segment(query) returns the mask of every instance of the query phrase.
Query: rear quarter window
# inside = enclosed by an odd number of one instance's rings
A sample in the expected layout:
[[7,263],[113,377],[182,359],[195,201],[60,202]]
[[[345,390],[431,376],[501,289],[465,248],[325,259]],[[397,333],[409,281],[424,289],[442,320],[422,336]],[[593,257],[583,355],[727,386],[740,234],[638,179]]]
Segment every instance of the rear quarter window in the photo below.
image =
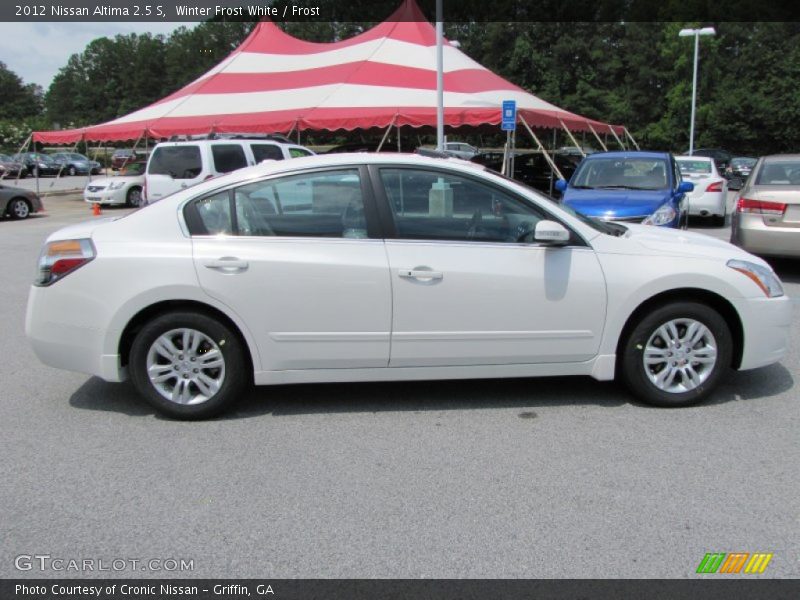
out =
[[243,147],[238,144],[216,144],[211,147],[215,171],[219,173],[227,173],[247,166],[247,161],[245,156]]
[[166,175],[176,179],[195,179],[202,171],[202,163],[200,149],[197,145],[186,145],[182,146],[166,146],[158,148],[153,152],[148,169],[148,175]]
[[251,144],[251,148],[256,163],[260,163],[264,160],[283,160],[284,158],[281,148],[274,144]]

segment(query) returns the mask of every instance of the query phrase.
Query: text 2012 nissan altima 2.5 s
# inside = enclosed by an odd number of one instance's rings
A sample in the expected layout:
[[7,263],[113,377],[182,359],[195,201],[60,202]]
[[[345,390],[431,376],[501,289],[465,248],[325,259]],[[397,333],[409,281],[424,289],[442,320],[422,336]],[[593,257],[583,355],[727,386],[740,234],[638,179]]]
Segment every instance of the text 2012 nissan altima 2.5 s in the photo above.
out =
[[461,160],[361,153],[319,156],[259,164],[184,190],[124,217],[69,226],[47,238],[28,302],[26,332],[38,356],[45,364],[95,375],[114,383],[130,378],[142,396],[161,412],[180,418],[207,418],[230,406],[249,384],[584,375],[607,381],[619,376],[639,399],[658,406],[684,406],[708,396],[729,368],[752,369],[778,361],[785,353],[792,306],[768,263],[727,243],[701,235],[641,225],[602,223],[569,211],[529,188]]

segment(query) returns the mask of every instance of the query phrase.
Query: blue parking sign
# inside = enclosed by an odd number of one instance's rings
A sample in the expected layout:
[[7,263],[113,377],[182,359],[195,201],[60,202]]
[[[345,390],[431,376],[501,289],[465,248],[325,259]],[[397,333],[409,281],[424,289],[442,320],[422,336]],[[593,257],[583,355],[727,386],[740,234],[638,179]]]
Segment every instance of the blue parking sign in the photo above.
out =
[[506,131],[515,131],[516,127],[516,101],[512,100],[506,100],[502,102],[502,115],[501,130]]

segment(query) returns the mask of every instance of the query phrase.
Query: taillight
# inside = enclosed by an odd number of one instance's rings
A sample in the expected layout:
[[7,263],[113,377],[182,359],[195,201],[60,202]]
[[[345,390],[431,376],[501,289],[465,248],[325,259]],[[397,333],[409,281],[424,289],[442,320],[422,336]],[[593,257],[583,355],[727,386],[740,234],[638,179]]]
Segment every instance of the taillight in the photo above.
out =
[[739,198],[737,205],[737,212],[742,213],[748,213],[770,215],[776,215],[780,216],[784,214],[787,204],[783,203],[757,200],[744,198]]
[[90,239],[76,239],[74,240],[63,240],[51,242],[45,245],[39,258],[38,271],[34,284],[38,286],[48,286],[69,274],[90,261],[96,256],[96,252]]
[[711,183],[707,188],[706,191],[709,192],[722,192],[722,182],[719,181]]

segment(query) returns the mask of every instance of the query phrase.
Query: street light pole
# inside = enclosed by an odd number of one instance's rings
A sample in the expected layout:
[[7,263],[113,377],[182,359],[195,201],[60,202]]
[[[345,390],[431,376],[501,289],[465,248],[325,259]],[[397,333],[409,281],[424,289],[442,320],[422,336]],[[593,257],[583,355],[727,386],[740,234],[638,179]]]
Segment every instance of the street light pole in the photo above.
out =
[[692,95],[690,126],[689,155],[693,155],[694,147],[695,120],[696,108],[697,81],[698,71],[699,43],[700,35],[715,35],[715,29],[711,27],[699,29],[682,29],[679,33],[680,37],[694,36],[694,49],[693,72]]
[[443,7],[442,9],[443,0],[436,0],[436,51],[437,73],[437,151],[444,151],[444,101],[443,78]]

